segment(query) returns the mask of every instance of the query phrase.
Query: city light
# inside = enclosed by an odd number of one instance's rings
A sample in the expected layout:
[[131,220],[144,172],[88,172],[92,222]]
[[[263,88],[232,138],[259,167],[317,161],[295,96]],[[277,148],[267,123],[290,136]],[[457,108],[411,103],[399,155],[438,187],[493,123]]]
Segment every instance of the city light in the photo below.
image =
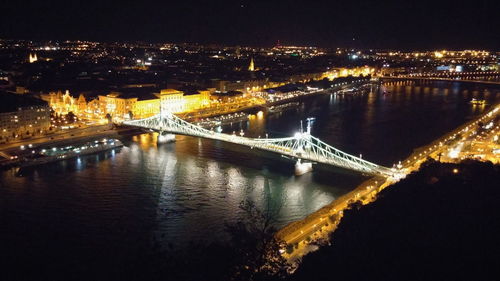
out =
[[[140,32],[144,8],[135,10],[137,26],[124,33],[144,37],[143,41],[109,39],[105,42],[45,40],[0,39],[0,90],[2,98],[0,117],[0,166],[3,170],[2,189],[8,199],[6,207],[24,211],[7,213],[5,232],[14,238],[13,228],[35,233],[34,240],[73,230],[75,223],[64,214],[76,214],[80,236],[111,252],[103,255],[121,264],[136,259],[114,260],[113,250],[123,247],[123,253],[143,253],[146,240],[128,245],[124,242],[153,237],[161,243],[185,243],[198,236],[211,242],[218,232],[225,246],[219,248],[244,261],[243,265],[231,266],[240,275],[213,279],[260,280],[256,274],[268,267],[251,268],[252,251],[255,241],[240,238],[257,237],[259,247],[263,236],[269,236],[270,250],[265,252],[265,259],[283,260],[293,267],[277,279],[285,279],[307,260],[304,256],[323,247],[337,246],[332,235],[347,214],[351,219],[364,213],[365,205],[381,200],[392,200],[386,191],[403,192],[395,187],[414,181],[419,190],[442,196],[444,191],[435,187],[450,182],[459,186],[473,174],[467,165],[490,166],[500,163],[500,107],[496,88],[500,83],[499,52],[480,49],[450,49],[445,40],[455,35],[443,33],[440,44],[425,41],[429,49],[390,47],[402,39],[395,38],[375,44],[388,47],[377,49],[364,45],[378,36],[337,33],[339,47],[295,45],[287,32],[274,32],[291,44],[266,42],[245,47],[239,40],[269,37],[261,27],[259,33],[249,32],[267,10],[279,16],[280,9],[257,10],[259,3],[239,3],[238,13],[226,13],[223,22],[232,28],[222,28],[228,44],[217,43],[209,30],[219,22],[202,20],[204,16],[213,18],[219,9],[230,11],[232,6],[211,8],[196,14],[196,20],[178,21],[178,32],[160,32],[152,22],[160,19],[154,13],[147,21],[151,30]],[[276,219],[262,218],[266,227],[279,227],[242,236],[242,232],[253,229],[260,219],[246,216],[267,215],[276,208]],[[147,39],[154,34],[166,37],[184,33],[193,43],[168,43]],[[211,23],[203,27],[208,44],[196,43],[197,28],[187,33],[185,27],[199,22]],[[98,274],[84,259],[70,247],[68,252],[86,268]],[[52,257],[50,243],[59,244],[59,239],[45,239],[43,248]],[[293,22],[288,27],[299,40],[303,30]],[[35,221],[44,227],[33,231],[26,222]],[[225,240],[224,231],[237,233],[230,241]],[[99,232],[87,227],[111,225]],[[209,256],[219,249],[214,245],[211,251],[199,250]],[[246,201],[255,205],[255,210],[243,208]],[[163,21],[177,17],[179,13],[170,13]],[[241,33],[240,39],[230,38],[234,32]],[[242,22],[253,23],[244,28],[237,28]],[[40,36],[50,32],[39,26]],[[361,250],[370,251],[370,245],[364,243]],[[91,244],[88,252],[99,252]],[[162,259],[151,264],[168,264]],[[333,25],[324,24],[323,29],[330,30]],[[14,253],[28,252],[14,247]],[[78,235],[71,240],[82,244]],[[86,24],[95,22],[90,14]],[[343,37],[350,38],[341,48]]]

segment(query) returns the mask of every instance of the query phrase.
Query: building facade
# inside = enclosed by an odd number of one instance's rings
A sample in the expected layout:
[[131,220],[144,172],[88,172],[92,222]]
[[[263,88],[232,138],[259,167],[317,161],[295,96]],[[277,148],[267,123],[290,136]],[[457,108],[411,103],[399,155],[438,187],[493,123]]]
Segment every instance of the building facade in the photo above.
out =
[[146,94],[141,95],[125,94],[118,92],[112,92],[106,95],[98,95],[97,98],[87,101],[84,95],[80,94],[77,98],[71,96],[67,90],[64,94],[61,92],[52,92],[41,96],[57,114],[64,115],[73,112],[77,117],[88,119],[103,119],[108,115],[117,121],[133,118],[146,118],[158,114],[162,110],[173,113],[183,113],[195,111],[210,106],[212,93],[216,90],[211,88],[207,90],[201,90],[191,94],[187,94],[181,91],[170,89],[161,90],[160,93]]
[[143,96],[139,97],[132,107],[132,115],[128,117],[135,119],[140,119],[150,117],[159,113],[160,111],[160,99],[157,94],[149,94],[151,95]]
[[82,94],[78,99],[71,96],[68,90],[64,94],[60,91],[56,92],[51,92],[47,94],[42,94],[41,99],[47,102],[54,111],[59,114],[66,114],[72,112],[78,115],[82,109],[85,110],[86,106],[81,103],[86,101]]
[[133,115],[133,111],[134,105],[138,99],[137,97],[121,97],[120,98],[121,94],[117,92],[113,92],[106,95],[98,95],[99,105],[99,109],[97,115],[101,116],[105,116],[109,114],[112,118],[120,118],[127,119],[131,112]]
[[0,106],[0,143],[9,142],[38,135],[42,135],[51,130],[50,113],[50,106],[45,102],[34,98],[8,93],[0,93],[3,102]]

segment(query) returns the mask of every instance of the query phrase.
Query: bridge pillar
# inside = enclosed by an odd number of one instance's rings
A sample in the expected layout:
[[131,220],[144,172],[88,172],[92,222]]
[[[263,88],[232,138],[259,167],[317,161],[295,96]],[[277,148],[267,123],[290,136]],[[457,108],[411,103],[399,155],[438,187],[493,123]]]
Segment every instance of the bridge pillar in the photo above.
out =
[[299,176],[312,171],[312,163],[310,162],[301,162],[301,159],[299,158],[296,163],[295,166],[295,175],[298,176]]
[[164,131],[160,131],[157,138],[157,142],[158,144],[171,142],[175,142],[175,134],[170,134]]

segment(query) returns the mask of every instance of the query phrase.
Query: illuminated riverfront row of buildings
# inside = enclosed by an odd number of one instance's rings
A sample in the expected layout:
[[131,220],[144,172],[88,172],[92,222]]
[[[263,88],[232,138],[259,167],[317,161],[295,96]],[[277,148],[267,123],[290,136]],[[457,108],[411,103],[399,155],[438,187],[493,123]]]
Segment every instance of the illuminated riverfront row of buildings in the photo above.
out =
[[[324,72],[303,73],[291,75],[284,81],[274,81],[270,79],[255,79],[235,81],[217,80],[213,82],[213,86],[218,92],[239,91],[246,93],[255,93],[270,88],[278,87],[292,83],[302,83],[314,80],[321,80],[326,78],[330,80],[341,77],[351,76],[355,77],[373,75],[375,74],[375,68],[366,66],[361,67],[345,68],[333,68]],[[254,69],[253,60],[252,60],[249,68]]]
[[216,90],[212,89],[200,91],[195,94],[188,95],[180,91],[169,89],[165,89],[153,94],[137,96],[132,96],[117,92],[112,92],[106,95],[100,95],[96,98],[87,100],[83,94],[73,98],[67,90],[64,94],[61,92],[53,92],[40,96],[43,100],[47,101],[51,108],[58,114],[65,114],[72,112],[76,115],[88,119],[99,119],[103,118],[107,115],[117,119],[142,118],[150,117],[160,112],[160,104],[164,104],[164,110],[174,113],[182,113],[195,111],[207,107],[210,103],[211,94]]
[[292,83],[297,83],[325,79],[332,80],[339,77],[356,76],[365,76],[374,74],[375,68],[359,67],[346,69],[348,68],[335,69],[320,73],[294,75],[284,82],[275,82],[267,80],[231,81],[219,81],[215,88],[200,90],[193,94],[189,94],[173,89],[165,89],[157,93],[142,95],[132,95],[118,92],[114,92],[104,95],[99,95],[95,98],[88,100],[82,93],[77,97],[72,97],[69,92],[51,92],[47,94],[42,94],[41,98],[47,102],[54,111],[59,114],[65,114],[72,112],[76,115],[88,119],[102,119],[108,115],[116,120],[134,118],[144,118],[152,116],[164,110],[174,113],[190,113],[222,103],[227,103],[228,99],[218,94],[228,92],[241,92],[238,98],[242,103],[254,98],[255,94],[265,89],[277,87]]

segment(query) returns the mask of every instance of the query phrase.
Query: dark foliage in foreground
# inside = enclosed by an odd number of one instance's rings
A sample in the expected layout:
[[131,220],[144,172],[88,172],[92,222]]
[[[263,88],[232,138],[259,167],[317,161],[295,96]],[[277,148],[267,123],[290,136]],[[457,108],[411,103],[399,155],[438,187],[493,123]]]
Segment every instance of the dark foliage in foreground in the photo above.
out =
[[[88,241],[83,237],[60,236],[56,230],[52,231],[50,226],[38,233],[27,226],[23,229],[4,231],[0,230],[0,280],[142,280],[194,280],[272,280],[286,275],[287,263],[278,251],[285,246],[275,238],[276,229],[272,227],[273,216],[267,213],[263,213],[250,202],[242,202],[241,207],[247,212],[247,217],[233,224],[227,224],[226,231],[230,239],[225,243],[192,243],[181,251],[169,246],[165,246],[159,240],[152,247],[137,234],[129,232],[117,236],[121,241]],[[20,234],[15,236],[11,233]]]
[[[245,210],[247,214],[246,219],[226,226],[230,239],[226,244],[214,243],[208,246],[192,244],[188,249],[178,253],[174,252],[158,252],[152,260],[159,262],[155,267],[158,271],[150,276],[152,280],[242,280],[248,281],[257,280],[276,280],[286,276],[289,265],[278,251],[286,246],[284,242],[277,240],[275,236],[276,229],[272,227],[273,217],[267,213],[262,213],[250,200],[241,203],[241,208]],[[136,280],[144,280],[140,278]]]
[[381,192],[377,201],[361,208],[347,211],[338,229],[333,235],[332,245],[323,247],[316,252],[305,257],[301,266],[290,279],[295,281],[304,280],[474,280],[498,280],[499,276],[495,272],[500,266],[500,203],[500,167],[490,163],[468,162],[458,165],[427,162],[421,171],[411,175],[401,182]]

